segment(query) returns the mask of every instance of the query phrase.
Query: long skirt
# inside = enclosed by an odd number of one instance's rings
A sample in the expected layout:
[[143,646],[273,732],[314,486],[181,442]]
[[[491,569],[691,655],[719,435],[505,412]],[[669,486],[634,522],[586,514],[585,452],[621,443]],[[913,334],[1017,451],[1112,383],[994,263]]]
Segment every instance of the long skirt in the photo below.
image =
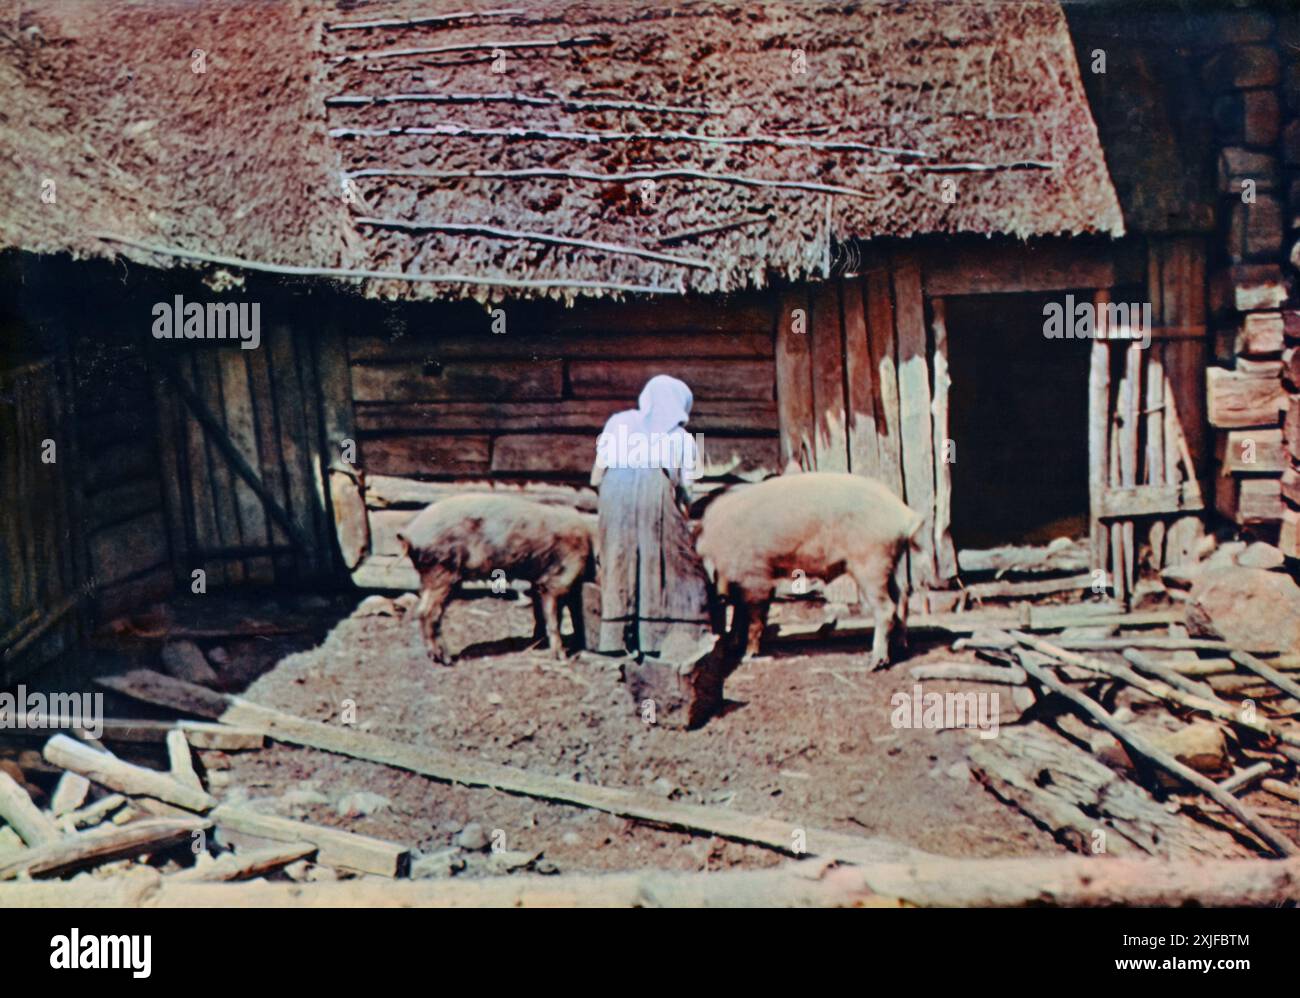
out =
[[598,650],[607,653],[657,653],[671,632],[677,638],[699,639],[711,632],[706,572],[694,546],[688,521],[674,502],[674,487],[662,469],[609,469],[600,484],[598,509],[600,542],[601,620]]

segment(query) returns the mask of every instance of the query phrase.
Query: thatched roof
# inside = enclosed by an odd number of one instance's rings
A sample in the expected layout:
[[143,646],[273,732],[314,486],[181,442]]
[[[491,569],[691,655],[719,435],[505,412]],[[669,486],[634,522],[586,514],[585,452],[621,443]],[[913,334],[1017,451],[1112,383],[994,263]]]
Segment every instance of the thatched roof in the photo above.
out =
[[[457,0],[453,17],[425,3],[66,3],[36,5],[0,25],[0,82],[9,101],[0,111],[0,178],[11,204],[0,219],[0,242],[37,251],[120,252],[162,264],[172,260],[99,235],[272,264],[447,277],[430,283],[371,280],[369,292],[423,297],[598,293],[605,290],[723,291],[825,273],[835,243],[940,232],[1030,236],[1123,231],[1062,13],[1053,3],[772,4],[598,0]],[[44,176],[59,180],[57,206],[37,197]],[[190,72],[194,48],[206,50],[207,73]]]

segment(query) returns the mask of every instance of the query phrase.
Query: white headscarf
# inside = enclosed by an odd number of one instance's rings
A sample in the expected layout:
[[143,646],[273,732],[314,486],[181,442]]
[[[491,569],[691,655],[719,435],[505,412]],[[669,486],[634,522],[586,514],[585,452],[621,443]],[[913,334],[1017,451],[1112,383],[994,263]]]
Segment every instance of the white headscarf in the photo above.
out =
[[[658,445],[660,455],[679,447],[680,466],[665,468],[675,484],[695,477],[698,457],[694,441],[684,428],[689,416],[694,396],[685,382],[667,375],[656,375],[647,382],[639,396],[638,408],[621,411],[611,416],[605,425],[597,450],[597,461],[603,467],[658,467],[662,465],[651,459]],[[618,447],[619,460],[611,462],[606,459],[614,445],[631,439],[640,434],[651,446]],[[671,447],[665,444],[665,438],[671,439]]]

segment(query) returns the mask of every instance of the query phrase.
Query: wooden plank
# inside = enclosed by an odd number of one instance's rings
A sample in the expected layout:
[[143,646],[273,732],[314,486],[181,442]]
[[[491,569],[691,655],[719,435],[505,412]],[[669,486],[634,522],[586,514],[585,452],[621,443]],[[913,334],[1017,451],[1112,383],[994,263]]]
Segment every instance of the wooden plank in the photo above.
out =
[[[1120,456],[1120,483],[1124,488],[1137,485],[1138,467],[1139,417],[1142,406],[1142,367],[1144,355],[1139,342],[1129,342],[1125,357],[1125,373],[1120,395],[1120,414],[1121,422],[1119,436]],[[1130,594],[1134,592],[1137,579],[1137,557],[1135,527],[1131,520],[1121,520],[1120,524],[1122,532],[1126,591]]]
[[845,422],[844,353],[839,285],[836,281],[814,286],[811,295],[811,312],[809,332],[814,412],[814,443],[817,471],[848,472],[847,432]]
[[[260,468],[257,433],[245,350],[231,347],[215,352],[220,380],[224,420],[229,439],[245,458],[250,468]],[[253,548],[271,543],[267,525],[268,516],[258,496],[241,476],[236,475],[233,480],[242,544]],[[275,580],[273,566],[270,557],[249,558],[246,563],[247,581],[265,585]]]
[[[628,399],[565,399],[547,402],[356,403],[355,411],[358,432],[377,435],[384,431],[496,433],[500,432],[586,430],[597,435],[611,415],[629,406]],[[695,399],[688,428],[693,432],[777,433],[778,429],[777,407],[773,400],[729,400]]]
[[[1109,527],[1100,521],[1101,496],[1108,484],[1109,470],[1110,362],[1109,343],[1094,339],[1090,354],[1088,443],[1089,448],[1090,542],[1090,568],[1105,572],[1109,564]],[[1109,290],[1099,290],[1094,295],[1094,305],[1101,306],[1109,301]],[[1099,314],[1105,313],[1099,307]]]
[[1110,519],[1200,511],[1204,506],[1198,485],[1194,482],[1176,485],[1145,485],[1103,489],[1098,514],[1101,518]]
[[1215,509],[1225,518],[1240,525],[1270,524],[1278,522],[1283,518],[1284,506],[1281,496],[1281,481],[1276,478],[1250,478],[1234,476],[1218,476],[1216,480]]
[[317,849],[317,862],[323,865],[386,877],[401,877],[409,873],[410,853],[408,847],[376,838],[272,815],[267,815],[223,803],[212,812],[211,817],[217,827],[272,840],[291,843],[309,843]]
[[942,580],[956,579],[958,572],[956,553],[951,532],[951,472],[947,450],[950,444],[949,413],[950,380],[946,320],[946,304],[943,298],[934,298],[931,304],[934,360],[932,412],[935,470],[935,510],[934,537],[938,578]]
[[369,507],[381,509],[391,507],[417,509],[453,495],[468,494],[496,494],[519,495],[537,502],[574,507],[585,512],[595,512],[597,495],[595,490],[585,486],[575,486],[558,483],[532,482],[525,483],[488,480],[466,480],[454,482],[427,482],[414,479],[380,475],[369,475],[366,482],[366,500]]
[[1284,448],[1282,430],[1275,428],[1256,428],[1251,429],[1223,431],[1216,433],[1215,462],[1221,473],[1281,474],[1288,466],[1287,456]]
[[[84,511],[84,524],[90,532],[153,512],[163,513],[164,506],[162,480],[165,476],[161,473],[156,477],[127,482],[114,486],[87,498]],[[166,535],[170,545],[171,526],[168,522]]]
[[51,818],[35,806],[26,790],[6,772],[0,770],[0,816],[18,835],[27,845],[35,847],[57,840],[60,836],[59,830]]
[[[194,393],[187,398],[183,384],[181,390],[192,415],[203,424],[211,490],[208,499],[213,505],[219,546],[240,547],[244,545],[229,453],[223,452],[214,433],[226,434],[217,350],[207,349],[194,351],[195,375]],[[241,584],[246,576],[246,566],[241,560],[226,561],[227,583]],[[195,410],[195,402],[206,412],[209,422],[205,424]]]
[[[265,740],[261,733],[233,726],[201,721],[103,718],[100,741],[151,744],[164,744],[169,733],[173,731],[181,731],[193,747],[200,750],[243,751],[263,748]],[[41,727],[49,729],[57,729],[57,719],[41,717]]]
[[[1166,473],[1164,344],[1152,345],[1148,348],[1146,360],[1146,379],[1143,388],[1144,433],[1145,441],[1143,469],[1139,473],[1141,480],[1150,485],[1177,484],[1168,480]],[[1161,520],[1154,520],[1147,528],[1153,566],[1159,569],[1165,566],[1165,540],[1166,524]],[[1154,292],[1152,296],[1153,321],[1165,322],[1165,301],[1162,281],[1149,278],[1148,286]],[[1158,253],[1152,246],[1149,250],[1149,273],[1160,274]]]
[[[259,473],[263,485],[275,500],[288,512],[292,508],[287,489],[275,400],[270,369],[270,350],[264,345],[258,349],[246,352],[250,393],[253,405]],[[288,582],[294,579],[294,560],[292,554],[282,554],[272,557],[273,571],[278,580]],[[269,517],[269,545],[283,549],[291,540],[283,527],[274,517]]]
[[1235,338],[1234,349],[1235,354],[1250,356],[1261,356],[1275,354],[1283,350],[1285,325],[1281,311],[1247,313],[1243,318]]
[[[351,374],[353,396],[358,401],[428,402],[433,401],[559,399],[563,393],[564,383],[563,365],[559,360],[541,361],[461,361],[457,360],[389,365],[353,364]],[[598,378],[600,365],[590,372]],[[635,399],[641,385],[630,396]]]
[[683,358],[726,358],[751,359],[773,357],[769,305],[762,305],[749,311],[762,315],[763,321],[739,331],[683,330],[676,327],[690,320],[678,318],[681,314],[667,309],[659,325],[640,331],[622,328],[623,319],[612,316],[604,329],[571,329],[559,320],[534,324],[510,311],[508,333],[501,335],[430,336],[414,333],[395,338],[381,335],[351,335],[346,340],[352,362],[397,364],[411,362],[496,359],[513,360],[598,359],[609,360]]
[[291,330],[282,326],[273,326],[264,331],[263,349],[269,350],[269,370],[274,398],[281,453],[289,502],[285,509],[299,531],[295,543],[299,548],[296,564],[299,580],[315,579],[323,568],[321,555],[310,539],[316,536],[314,522],[315,491],[313,485],[312,451],[309,443],[307,426],[308,400],[304,397],[298,371],[299,360]]
[[941,253],[928,254],[925,259],[925,284],[928,294],[935,297],[959,295],[1034,292],[1114,287],[1116,283],[1115,253],[1107,248],[1082,247],[1075,243],[1038,241],[1032,244],[988,244],[948,247]]
[[897,374],[897,351],[893,312],[894,308],[888,270],[882,267],[871,270],[864,277],[865,306],[869,349],[875,368],[874,380],[878,450],[880,466],[880,479],[901,499],[904,493],[902,472],[901,437]]
[[[395,476],[424,475],[458,476],[483,474],[490,470],[490,438],[484,435],[394,435],[367,439],[360,443],[360,458],[366,474]],[[590,443],[594,452],[594,438]]]
[[[666,374],[679,378],[689,386],[697,399],[768,400],[774,397],[775,372],[772,364],[764,360],[740,360],[734,359],[698,360],[673,358],[664,360],[572,361],[567,364],[570,389],[575,397],[589,399],[600,398],[626,400],[626,407],[633,407],[645,383],[656,374]],[[525,394],[510,394],[510,398],[526,398]]]
[[868,338],[863,287],[860,279],[848,278],[841,283],[847,407],[849,468],[853,473],[875,478],[880,476],[880,461],[876,422],[875,377]]
[[135,821],[122,826],[111,826],[66,836],[42,846],[0,859],[0,881],[11,880],[22,874],[32,877],[53,876],[85,866],[94,865],[114,859],[156,852],[190,840],[196,832],[204,832],[212,826],[209,821],[197,818],[160,818]]
[[910,559],[910,577],[914,588],[929,587],[937,577],[934,538],[935,506],[933,431],[930,409],[930,381],[920,266],[914,256],[904,254],[895,259],[893,281],[898,351],[898,380],[903,472],[907,505],[925,519]]
[[782,292],[777,304],[774,323],[776,393],[781,435],[780,456],[782,467],[809,470],[815,466],[814,411],[812,389],[811,351],[807,332],[811,308],[806,288],[792,288]]
[[337,565],[334,555],[334,532],[332,518],[328,508],[327,454],[320,402],[321,394],[321,382],[316,366],[315,338],[318,330],[301,327],[295,328],[297,368],[305,410],[306,436],[303,449],[307,460],[308,487],[311,498],[310,537],[313,543],[317,567],[318,577],[323,579],[333,577]]
[[1216,427],[1225,429],[1258,426],[1277,426],[1287,406],[1287,396],[1281,381],[1279,364],[1277,370],[1230,370],[1215,366],[1208,367],[1205,372],[1207,403],[1210,423]]

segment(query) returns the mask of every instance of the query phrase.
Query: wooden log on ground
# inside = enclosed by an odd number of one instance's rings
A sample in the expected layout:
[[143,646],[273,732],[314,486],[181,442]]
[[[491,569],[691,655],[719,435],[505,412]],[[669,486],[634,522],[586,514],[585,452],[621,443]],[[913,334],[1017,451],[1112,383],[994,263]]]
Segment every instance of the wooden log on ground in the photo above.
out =
[[1018,654],[1021,664],[1031,676],[1071,703],[1088,719],[1099,725],[1119,739],[1128,749],[1215,800],[1258,837],[1277,855],[1291,857],[1300,854],[1300,850],[1294,842],[1230,794],[1223,791],[1214,782],[1179,762],[1175,758],[1118,722],[1096,702],[1052,676],[1046,665],[1047,660],[1030,652]]
[[959,663],[927,663],[911,667],[909,673],[913,679],[920,681],[928,680],[939,681],[953,680],[1012,685],[1023,685],[1027,678],[1026,673],[1018,667]]
[[308,843],[318,851],[318,862],[323,865],[386,877],[404,877],[409,870],[410,852],[405,846],[376,838],[272,815],[266,815],[236,806],[222,804],[211,812],[212,821],[217,827],[276,841],[298,844]]
[[1236,794],[1247,788],[1253,783],[1268,775],[1274,768],[1271,762],[1264,760],[1236,773],[1220,782],[1219,786],[1224,792]]
[[37,847],[60,838],[59,830],[51,818],[35,806],[27,792],[7,773],[0,771],[0,817],[11,826],[28,846]]
[[1045,546],[1010,546],[988,549],[965,549],[958,552],[958,567],[964,575],[991,572],[1000,576],[1008,572],[1025,573],[1079,573],[1090,569],[1089,553],[1083,546],[1071,541],[1066,543],[1055,543]]
[[1274,779],[1264,779],[1261,784],[1262,787],[1275,795],[1295,802],[1300,803],[1300,788],[1298,788]]
[[222,882],[243,880],[261,876],[316,853],[318,848],[315,844],[301,842],[250,851],[246,853],[228,853],[205,865],[192,867],[167,877],[168,882]]
[[207,793],[181,784],[170,775],[140,767],[95,750],[64,735],[55,735],[46,744],[43,755],[50,763],[80,773],[94,782],[132,796],[148,796],[196,812],[203,812],[212,808],[216,802]]
[[1065,577],[1016,581],[999,580],[972,584],[966,587],[965,591],[969,598],[975,600],[998,599],[1021,599],[1034,596],[1076,591],[1089,589],[1095,579],[1090,573]]
[[73,831],[80,828],[90,827],[98,824],[127,803],[127,798],[120,794],[110,794],[90,804],[62,816],[59,820],[59,827],[65,831]]
[[820,863],[798,863],[772,869],[701,873],[655,871],[550,877],[516,875],[483,879],[378,883],[361,879],[341,882],[217,884],[179,881],[148,869],[90,884],[52,883],[0,885],[0,906],[7,908],[84,906],[173,908],[228,907],[320,908],[459,907],[839,907],[888,906],[1017,908],[1066,907],[1279,907],[1300,900],[1300,862],[1247,859],[1164,860],[1075,857],[968,860],[935,858],[923,862],[828,868]]
[[0,863],[0,881],[9,880],[23,874],[32,877],[53,876],[85,866],[156,851],[173,846],[189,839],[196,832],[205,831],[212,826],[210,821],[193,817],[180,818],[148,819],[61,837],[44,845],[5,858]]

